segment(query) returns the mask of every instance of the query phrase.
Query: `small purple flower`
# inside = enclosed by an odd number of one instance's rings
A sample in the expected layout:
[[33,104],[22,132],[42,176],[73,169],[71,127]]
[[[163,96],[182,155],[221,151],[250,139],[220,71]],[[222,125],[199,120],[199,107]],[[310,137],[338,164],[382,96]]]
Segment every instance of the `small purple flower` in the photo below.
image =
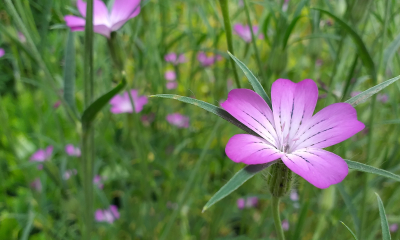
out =
[[199,62],[200,62],[203,67],[207,67],[212,65],[217,61],[222,60],[222,57],[220,55],[216,55],[208,57],[204,52],[200,52],[197,54],[197,58]]
[[186,62],[186,58],[184,54],[180,54],[178,57],[176,53],[169,53],[165,55],[164,58],[166,62],[169,62],[175,65],[177,65],[181,63],[185,63]]
[[53,150],[53,146],[49,146],[45,149],[40,149],[33,154],[30,159],[30,161],[32,161],[43,162],[47,160],[51,157]]
[[398,229],[398,224],[396,223],[392,224],[391,224],[389,228],[390,232],[396,232]]
[[4,56],[5,54],[5,50],[2,48],[0,48],[0,58]]
[[53,108],[56,109],[61,105],[61,101],[59,99],[58,101],[54,103]]
[[[250,43],[252,39],[251,31],[249,26],[247,25],[243,25],[238,23],[234,25],[234,33],[242,38],[245,42]],[[259,30],[257,25],[256,25],[254,26],[253,27],[253,32],[256,37],[257,35]],[[258,37],[262,39],[263,37],[261,33]]]
[[282,228],[284,231],[288,231],[289,229],[289,224],[288,220],[283,220],[282,223]]
[[[107,37],[109,39],[111,32],[116,31],[122,27],[128,20],[137,16],[140,12],[140,0],[115,0],[115,1],[110,14],[107,8],[103,1],[99,0],[94,0],[93,20],[93,24],[94,32],[98,33]],[[64,17],[66,24],[72,31],[83,31],[85,27],[85,19],[83,18],[71,15],[68,15]],[[84,17],[86,17],[86,3],[81,0],[77,0],[77,7],[80,13]]]
[[81,156],[81,150],[77,147],[73,147],[75,146],[71,144],[67,144],[65,148],[65,152],[70,156],[74,156],[79,157]]
[[377,96],[377,100],[383,103],[386,103],[389,99],[388,95],[386,94],[378,94]]
[[[128,92],[125,92],[121,95],[117,95],[113,97],[110,101],[111,106],[112,104],[111,112],[115,114],[124,113],[132,113],[133,111],[132,106]],[[139,96],[138,94],[138,90],[133,89],[130,91],[132,97],[136,113],[142,111],[144,105],[148,103],[148,98],[145,96]]]
[[72,170],[68,170],[64,172],[63,177],[64,180],[67,180],[72,176],[77,174],[77,170],[75,169],[70,169]]
[[38,192],[41,192],[42,190],[42,186],[40,178],[35,178],[35,180],[34,181],[30,183],[30,187],[34,190]]
[[20,42],[25,43],[26,41],[26,37],[20,32],[18,32],[18,37],[20,41]]
[[299,200],[299,196],[297,190],[292,190],[290,194],[290,199],[293,201],[298,201]]
[[111,224],[116,220],[120,218],[120,213],[119,215],[118,208],[114,205],[112,205],[108,208],[110,209],[100,209],[96,210],[95,215],[95,220],[98,222],[107,222]]
[[237,201],[237,207],[240,209],[244,209],[245,205],[245,199],[243,198],[239,198]]
[[169,70],[170,71],[166,71],[164,75],[164,76],[167,81],[175,81],[176,79],[176,75],[175,71]]
[[167,118],[166,118],[169,123],[178,127],[179,128],[188,128],[189,126],[189,117],[182,115],[178,113],[173,113],[175,114],[171,114],[167,115]]
[[103,189],[104,186],[101,176],[97,175],[93,178],[93,182],[95,186],[96,185],[99,189]]
[[258,204],[258,198],[256,197],[249,197],[245,199],[243,198],[239,198],[237,201],[237,206],[239,209],[250,208],[256,207]]
[[266,163],[281,160],[291,170],[318,188],[327,188],[331,185],[341,182],[348,175],[348,165],[340,156],[322,149],[341,142],[351,137],[365,128],[364,124],[357,120],[357,113],[353,106],[347,103],[337,103],[330,105],[313,115],[318,97],[318,88],[315,82],[309,79],[296,83],[286,79],[279,79],[273,83],[271,91],[272,110],[262,97],[250,89],[235,89],[229,92],[227,100],[222,104],[222,108],[259,135],[241,134],[234,135],[227,144],[225,150],[228,157],[235,162],[241,162],[249,165]]
[[179,84],[175,81],[170,81],[166,83],[166,88],[169,89],[176,89],[178,85]]

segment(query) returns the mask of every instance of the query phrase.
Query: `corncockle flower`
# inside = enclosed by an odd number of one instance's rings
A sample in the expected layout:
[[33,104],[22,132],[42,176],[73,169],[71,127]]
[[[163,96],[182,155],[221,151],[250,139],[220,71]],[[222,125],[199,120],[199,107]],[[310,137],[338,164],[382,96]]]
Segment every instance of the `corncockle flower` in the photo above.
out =
[[34,181],[30,183],[30,187],[34,190],[38,192],[41,192],[42,190],[42,185],[40,179],[41,178],[35,178],[35,180]]
[[322,149],[344,141],[365,128],[364,124],[357,120],[356,110],[349,103],[336,103],[326,107],[313,116],[318,96],[318,88],[313,80],[307,79],[297,83],[284,79],[279,79],[273,83],[271,92],[272,106],[272,111],[266,102],[256,93],[248,89],[235,89],[229,92],[227,100],[221,106],[234,117],[259,135],[239,134],[232,137],[227,144],[225,150],[228,157],[235,162],[241,162],[247,164],[262,164],[275,161],[279,159],[291,170],[318,188],[326,188],[343,180],[348,173],[348,166],[340,156]]
[[288,220],[284,219],[286,220],[282,220],[282,228],[284,231],[288,231],[289,229],[289,224]]
[[256,207],[258,203],[258,198],[256,197],[249,197],[245,199],[243,198],[239,198],[237,201],[237,207],[240,209]]
[[2,48],[0,48],[0,58],[4,56],[5,54],[5,50]]
[[172,63],[173,65],[177,65],[181,63],[185,63],[186,62],[186,58],[184,54],[180,54],[179,56],[175,53],[169,53],[164,56],[165,61],[168,62]]
[[199,62],[200,62],[203,67],[207,67],[212,65],[217,61],[222,60],[222,57],[220,55],[216,55],[208,57],[205,52],[200,52],[197,54],[197,58]]
[[51,157],[53,150],[53,146],[49,146],[45,149],[40,149],[33,154],[30,159],[30,161],[32,161],[43,162],[47,160]]
[[77,174],[77,170],[75,169],[71,169],[73,170],[68,170],[64,172],[63,177],[64,180],[67,180],[72,176]]
[[[240,24],[238,24],[238,23],[234,25],[234,33],[242,38],[245,42],[250,43],[252,39],[251,31],[249,26]],[[256,25],[252,27],[254,35],[257,36],[258,30],[260,29]],[[261,35],[260,33],[258,37],[262,39],[263,37],[262,33]]]
[[[99,0],[94,0],[93,19],[93,24],[94,32],[101,34],[109,38],[112,31],[116,31],[122,27],[128,20],[136,16],[140,13],[140,0],[115,0],[115,1],[110,14],[107,8],[103,1]],[[64,17],[66,24],[72,31],[83,31],[85,26],[85,19],[83,18],[71,15],[68,15]],[[77,7],[80,13],[84,17],[86,17],[86,3],[81,0],[77,0]]]
[[176,79],[176,75],[175,71],[169,70],[170,71],[166,71],[164,75],[165,79],[169,81],[175,81]]
[[[132,114],[133,110],[130,98],[128,94],[128,92],[125,92],[121,95],[117,95],[113,97],[110,101],[111,106],[112,104],[111,112],[115,114],[124,113],[128,112]],[[130,92],[132,97],[136,113],[142,111],[144,105],[148,103],[148,98],[145,96],[139,96],[138,94],[138,90],[132,89]]]
[[112,223],[116,220],[120,218],[120,213],[119,215],[118,208],[114,205],[112,205],[108,208],[110,209],[103,209],[105,210],[100,209],[96,210],[95,215],[95,220],[99,222],[107,222],[111,224]]
[[292,190],[290,194],[290,199],[293,201],[298,201],[299,200],[299,196],[297,191],[296,190]]
[[73,156],[80,157],[81,155],[81,151],[78,147],[74,147],[72,144],[68,144],[67,146],[66,144],[65,151],[69,156]]
[[398,224],[394,223],[395,224],[391,224],[389,228],[390,232],[396,232],[398,229]]
[[173,113],[175,114],[168,114],[166,118],[169,123],[178,127],[179,128],[188,128],[189,126],[189,117],[182,115],[178,113]]
[[179,84],[175,81],[170,81],[166,83],[166,88],[169,89],[176,89],[178,85]]
[[103,189],[104,185],[102,181],[102,180],[101,176],[97,175],[93,178],[93,182],[95,186],[96,185],[99,189]]
[[26,41],[26,37],[20,32],[18,32],[18,37],[20,41],[20,42],[25,43]]

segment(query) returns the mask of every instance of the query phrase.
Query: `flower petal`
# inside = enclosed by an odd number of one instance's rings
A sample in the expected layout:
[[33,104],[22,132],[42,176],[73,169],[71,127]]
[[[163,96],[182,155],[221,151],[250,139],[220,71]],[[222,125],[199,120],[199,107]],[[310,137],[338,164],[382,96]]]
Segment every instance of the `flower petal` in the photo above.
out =
[[299,149],[308,147],[323,148],[328,147],[343,141],[351,137],[363,129],[366,126],[361,122],[357,120],[357,112],[349,103],[336,103],[326,107],[313,116],[310,120],[301,126],[299,131],[296,136],[296,145],[291,149]]
[[322,189],[327,188],[331,185],[336,184],[340,182],[347,176],[348,172],[348,167],[345,161],[339,156],[333,153],[326,151],[322,149],[310,148],[298,150],[290,154],[287,154],[281,158],[285,165],[294,172],[302,177],[313,185],[317,187]]
[[102,24],[100,25],[94,25],[94,32],[98,33],[105,36],[105,37],[109,38],[110,37],[111,29],[107,26]]
[[71,30],[72,31],[84,31],[85,23],[85,19],[78,17],[70,15],[68,15],[64,17],[65,22],[66,20],[66,24]]
[[140,12],[140,0],[115,0],[111,13],[110,18],[110,20],[112,31],[115,31],[122,27],[129,19],[134,17],[138,15]]
[[310,79],[306,79],[298,83],[293,83],[292,81],[284,79],[279,79],[273,83],[271,91],[272,105],[276,131],[279,136],[281,136],[281,145],[286,137],[289,143],[291,142],[302,124],[306,122],[312,117],[318,98],[318,88],[314,81]]
[[99,222],[104,221],[105,219],[104,215],[103,210],[99,209],[100,210],[96,210],[95,215],[95,220]]
[[237,162],[242,162],[246,164],[261,164],[273,161],[285,155],[279,151],[268,143],[265,139],[248,134],[237,134],[232,137],[228,142],[226,146],[225,151],[227,155],[232,161]]
[[139,96],[138,94],[138,90],[131,90],[131,94],[134,104],[135,108],[135,112],[137,113],[141,111],[142,111],[144,105],[148,103],[148,98],[145,96]]
[[274,127],[274,122],[272,113],[268,105],[258,94],[251,90],[247,89],[234,89],[229,92],[227,100],[220,105],[234,117],[241,122],[258,134],[266,140],[273,146],[277,147],[278,139]]
[[[96,25],[103,25],[107,26],[111,25],[109,23],[108,10],[106,6],[103,1],[99,0],[94,0],[94,4],[93,17],[93,24]],[[86,11],[87,3],[82,1],[83,0],[78,0],[77,3],[77,7],[80,13],[83,17],[86,17]]]

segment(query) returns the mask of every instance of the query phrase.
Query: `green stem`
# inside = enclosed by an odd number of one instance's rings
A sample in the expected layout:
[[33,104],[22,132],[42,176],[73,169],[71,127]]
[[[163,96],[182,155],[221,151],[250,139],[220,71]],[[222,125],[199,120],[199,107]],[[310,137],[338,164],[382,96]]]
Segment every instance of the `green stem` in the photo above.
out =
[[272,202],[272,211],[275,225],[277,233],[278,239],[281,240],[285,240],[285,236],[284,235],[281,221],[279,211],[279,206],[280,198],[276,197],[273,197]]
[[[93,185],[92,181],[93,177],[94,155],[94,132],[91,123],[83,124],[82,129],[82,161],[83,177],[84,215],[83,239],[92,239],[93,219],[94,218],[93,211]],[[93,0],[88,0],[87,3],[85,37],[85,41],[84,48],[85,46],[84,63],[84,104],[86,109],[93,101],[93,88],[94,84],[93,61]]]
[[[228,0],[219,0],[221,8],[224,21],[224,25],[225,29],[227,42],[228,48],[229,51],[234,55],[233,43],[232,38],[232,29],[229,17]],[[230,59],[234,74],[235,81],[238,88],[242,87],[240,86],[239,77],[237,72],[236,65],[233,59]]]
[[[110,52],[114,67],[118,70],[118,76],[119,78],[121,73],[124,69],[124,66],[120,49],[118,44],[117,33],[118,32],[112,32],[110,37],[107,41],[108,47]],[[119,79],[118,82],[120,81]]]

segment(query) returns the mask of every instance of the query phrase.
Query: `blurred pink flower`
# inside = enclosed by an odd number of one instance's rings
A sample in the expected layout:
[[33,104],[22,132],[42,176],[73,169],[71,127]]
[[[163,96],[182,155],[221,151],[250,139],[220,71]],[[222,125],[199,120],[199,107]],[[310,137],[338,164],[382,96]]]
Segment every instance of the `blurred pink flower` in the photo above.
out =
[[30,183],[30,187],[34,190],[38,192],[41,192],[42,190],[42,185],[40,179],[41,178],[35,178],[35,180],[34,181]]
[[386,94],[378,94],[377,96],[377,100],[383,103],[386,103],[389,99],[388,95]]
[[[129,112],[127,113],[132,113],[133,111],[132,106],[128,92],[125,92],[121,95],[117,95],[113,97],[110,101],[111,106],[112,104],[111,112],[115,114],[124,113]],[[145,96],[139,96],[138,94],[138,90],[133,89],[130,91],[132,97],[135,108],[135,112],[137,113],[141,111],[142,111],[144,105],[148,103],[148,98]]]
[[176,79],[176,75],[175,71],[171,70],[169,70],[165,72],[164,76],[166,80],[171,81],[175,81]]
[[81,151],[78,147],[74,147],[72,144],[68,144],[67,146],[66,144],[65,151],[69,156],[73,156],[80,157],[81,155]]
[[141,122],[142,120],[143,124],[147,126],[154,121],[155,117],[155,114],[153,113],[149,113],[151,114],[143,115],[141,118]]
[[189,126],[189,117],[182,115],[178,113],[173,113],[175,114],[169,114],[166,119],[169,123],[178,127],[179,128],[188,128]]
[[[128,20],[136,16],[140,13],[140,0],[115,0],[114,4],[110,13],[103,1],[99,0],[94,0],[93,21],[94,32],[101,34],[109,38],[112,31],[116,31],[122,27]],[[68,15],[64,17],[66,24],[72,31],[83,31],[85,26],[85,19],[83,18],[71,15]],[[77,0],[77,7],[80,13],[84,17],[86,17],[86,3],[81,0]]]
[[284,231],[288,231],[289,229],[289,224],[288,220],[283,220],[282,223],[282,228]]
[[239,198],[237,201],[237,207],[240,209],[256,207],[258,203],[258,198],[256,197],[249,197],[245,199],[243,198]]
[[204,52],[200,52],[197,54],[197,58],[199,62],[200,62],[203,67],[207,67],[212,65],[217,61],[222,60],[222,57],[220,55],[216,55],[208,57]]
[[285,12],[286,12],[288,8],[289,0],[285,0],[282,6],[282,11]]
[[0,48],[0,58],[4,56],[5,54],[5,50],[2,48]]
[[77,170],[75,169],[70,169],[72,170],[68,170],[64,172],[63,177],[64,180],[67,180],[72,176],[77,174]]
[[56,109],[61,105],[61,101],[59,99],[58,101],[54,103],[53,108]]
[[350,96],[353,97],[354,97],[361,93],[360,91],[354,91],[352,92],[351,92]]
[[93,182],[95,186],[96,185],[99,189],[103,189],[104,185],[102,181],[102,180],[101,176],[97,175],[93,178]]
[[293,201],[298,201],[299,200],[299,196],[297,190],[292,190],[290,194],[290,199]]
[[[239,36],[246,42],[250,43],[252,39],[251,36],[252,36],[251,33],[250,27],[247,25],[243,25],[238,23],[234,25],[234,34],[238,35]],[[263,38],[262,34],[259,34],[258,36],[258,26],[256,25],[254,26],[253,27],[253,32],[255,36],[257,36],[262,39]]]
[[32,161],[43,162],[47,160],[51,157],[53,150],[53,146],[49,146],[45,149],[40,149],[33,154],[30,159],[30,161]]
[[169,89],[176,89],[178,85],[179,84],[175,81],[170,81],[166,83],[166,88]]
[[108,208],[110,209],[103,209],[105,210],[100,209],[96,210],[95,215],[95,220],[98,222],[107,222],[111,224],[112,223],[116,220],[120,218],[120,213],[119,215],[118,208],[114,205],[112,205]]
[[175,65],[178,65],[180,63],[184,63],[186,62],[186,58],[184,54],[180,54],[178,57],[176,53],[169,53],[165,55],[164,58],[166,62],[169,62]]
[[398,229],[398,224],[394,223],[395,224],[391,224],[389,228],[390,230],[390,232],[396,232]]
[[18,37],[20,41],[20,42],[25,43],[26,41],[26,37],[20,32],[18,32]]

